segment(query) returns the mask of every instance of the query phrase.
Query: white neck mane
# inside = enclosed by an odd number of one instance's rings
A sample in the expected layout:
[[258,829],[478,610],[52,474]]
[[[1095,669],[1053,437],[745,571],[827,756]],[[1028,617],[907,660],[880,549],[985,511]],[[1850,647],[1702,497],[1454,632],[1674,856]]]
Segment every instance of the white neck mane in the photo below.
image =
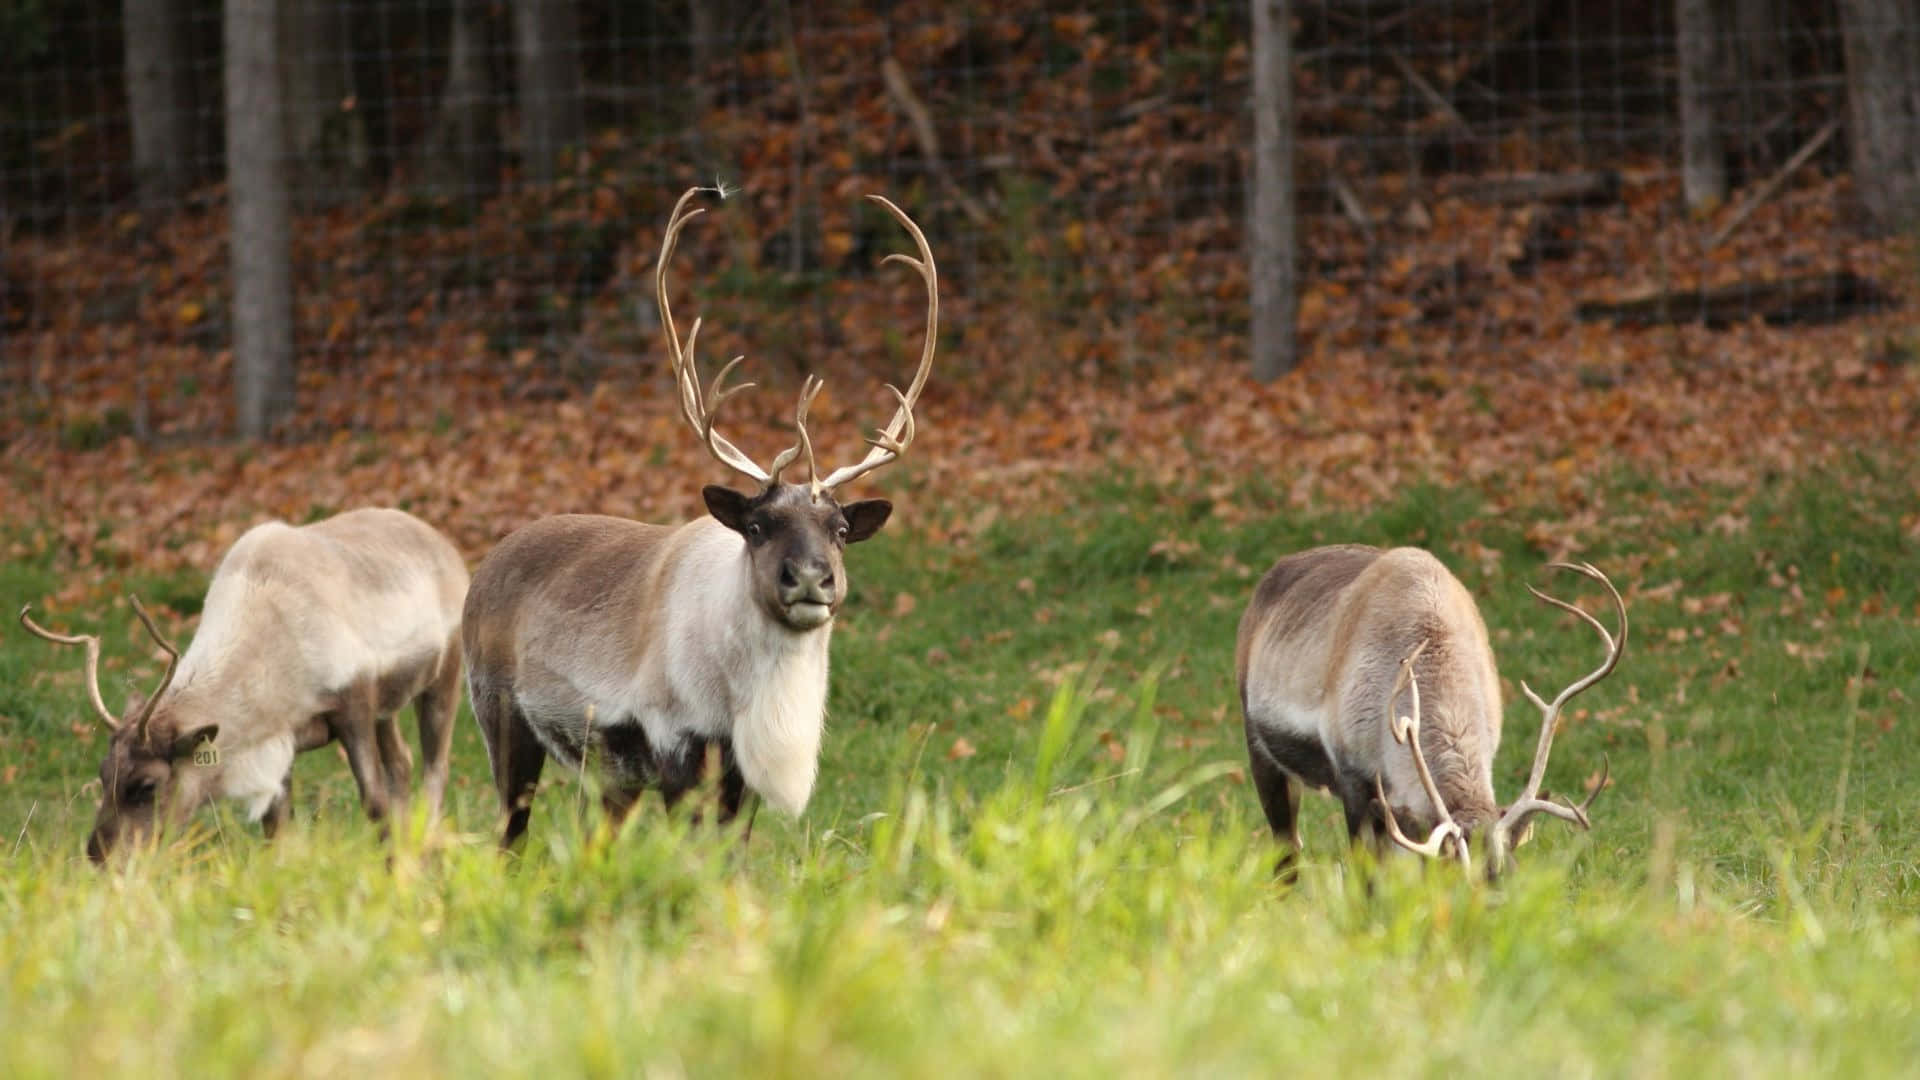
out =
[[667,582],[665,641],[660,652],[682,727],[707,736],[728,736],[746,783],[774,808],[793,815],[804,809],[816,778],[828,682],[831,623],[803,633],[775,623],[753,597],[745,541],[710,518],[708,524],[690,537]]

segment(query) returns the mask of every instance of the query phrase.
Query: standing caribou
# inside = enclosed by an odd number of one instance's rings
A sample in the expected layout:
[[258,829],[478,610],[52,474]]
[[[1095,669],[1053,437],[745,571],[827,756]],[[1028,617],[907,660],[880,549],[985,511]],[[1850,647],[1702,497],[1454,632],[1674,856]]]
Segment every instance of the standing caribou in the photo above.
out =
[[[1236,663],[1252,776],[1272,832],[1291,846],[1283,867],[1300,848],[1297,783],[1330,790],[1342,803],[1351,840],[1367,832],[1377,850],[1384,837],[1409,850],[1471,865],[1470,838],[1483,832],[1488,875],[1502,873],[1536,813],[1549,814],[1587,829],[1587,811],[1606,779],[1577,807],[1542,796],[1540,790],[1561,706],[1615,670],[1627,637],[1625,602],[1604,574],[1590,565],[1552,564],[1597,581],[1610,595],[1620,623],[1617,638],[1588,612],[1528,587],[1539,600],[1577,616],[1600,633],[1606,652],[1604,663],[1545,703],[1524,683],[1520,685],[1544,716],[1529,779],[1521,795],[1508,807],[1497,806],[1491,776],[1502,724],[1500,683],[1484,622],[1469,592],[1433,555],[1420,549],[1339,545],[1312,549],[1280,559],[1259,583],[1239,626]],[[1428,836],[1416,843],[1401,830],[1401,820]]]
[[92,708],[113,734],[101,769],[102,801],[86,850],[97,863],[117,848],[151,839],[219,796],[240,800],[270,839],[289,814],[293,755],[340,740],[369,817],[380,822],[406,805],[412,761],[393,715],[411,700],[415,707],[425,763],[424,797],[436,815],[447,783],[450,740],[460,687],[459,617],[469,578],[461,555],[441,533],[398,509],[361,509],[301,527],[270,521],[244,533],[221,560],[207,591],[199,629],[184,655],[164,636],[136,597],[130,598],[136,615],[170,660],[158,688],[117,720],[106,706],[98,684],[99,638],[55,633],[34,623],[26,606],[19,617],[28,631],[57,644],[85,646],[85,677]]
[[[699,187],[681,195],[666,227],[656,268],[656,297],[684,417],[715,459],[761,485],[751,496],[716,484],[702,489],[709,515],[673,528],[590,514],[541,518],[511,534],[488,554],[476,571],[463,616],[469,691],[506,817],[501,846],[512,846],[526,829],[534,791],[548,755],[575,771],[593,758],[605,811],[617,823],[646,789],[657,786],[670,807],[699,781],[710,752],[719,761],[719,819],[733,818],[748,787],[781,812],[800,813],[812,793],[822,737],[832,619],[847,590],[843,548],[875,535],[893,509],[885,499],[837,502],[836,488],[900,458],[915,435],[914,408],[931,368],[937,338],[938,290],[934,259],[921,229],[891,201],[869,195],[911,234],[920,256],[887,255],[917,271],[926,286],[927,312],[920,364],[906,392],[888,386],[899,403],[891,422],[868,439],[872,448],[861,461],[820,477],[806,425],[807,410],[823,384],[810,375],[800,392],[795,418],[798,440],[763,469],[715,429],[719,405],[752,384],[725,387],[725,379],[744,358],[734,357],[703,392],[693,352],[701,321],[681,341],[668,303],[667,270],[682,229],[702,210],[690,207]],[[781,472],[805,456],[805,482],[782,481]]]

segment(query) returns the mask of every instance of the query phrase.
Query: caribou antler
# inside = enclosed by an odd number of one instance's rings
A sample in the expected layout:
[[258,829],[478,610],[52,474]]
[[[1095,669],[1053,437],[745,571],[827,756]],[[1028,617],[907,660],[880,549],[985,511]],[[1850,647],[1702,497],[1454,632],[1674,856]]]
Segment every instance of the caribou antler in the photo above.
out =
[[1541,797],[1540,791],[1561,709],[1566,702],[1612,673],[1622,655],[1629,628],[1624,600],[1605,574],[1590,564],[1553,563],[1549,567],[1578,573],[1600,583],[1610,596],[1620,623],[1617,639],[1596,617],[1576,606],[1529,587],[1529,591],[1541,601],[1577,616],[1599,634],[1606,646],[1606,657],[1600,666],[1563,689],[1550,703],[1542,700],[1523,680],[1521,687],[1526,698],[1542,711],[1543,721],[1526,788],[1494,824],[1490,837],[1491,866],[1497,871],[1510,851],[1509,840],[1534,813],[1546,813],[1586,829],[1591,826],[1587,811],[1606,783],[1610,764],[1604,757],[1601,781],[1581,804],[1575,805]]
[[89,698],[100,720],[111,730],[119,728],[118,721],[105,705],[98,681],[98,666],[100,654],[100,639],[94,635],[70,635],[53,632],[38,625],[30,618],[31,604],[23,605],[19,618],[24,628],[38,637],[57,644],[85,646],[85,666],[86,686]]
[[[838,469],[822,480],[812,473],[810,448],[810,482],[815,492],[831,491],[845,483],[898,460],[915,436],[915,422],[912,410],[924,387],[937,346],[938,310],[938,289],[937,270],[930,248],[922,231],[905,212],[883,196],[870,194],[866,197],[880,205],[900,223],[914,239],[920,255],[919,259],[897,252],[884,257],[882,264],[898,261],[916,270],[925,282],[928,300],[924,342],[919,366],[905,393],[890,384],[886,387],[898,401],[896,412],[888,424],[866,439],[872,448],[860,463]],[[803,425],[801,435],[803,442],[808,442]]]
[[809,374],[804,381],[796,411],[795,424],[799,441],[776,456],[771,466],[772,483],[778,483],[782,471],[804,452],[807,461],[810,483],[816,472],[814,452],[806,425],[806,419],[812,403],[824,385],[824,381],[816,374]]
[[[1420,739],[1421,710],[1418,684],[1412,666],[1430,642],[1424,639],[1403,661],[1386,703],[1388,725],[1396,741],[1409,745],[1419,778],[1440,819],[1424,842],[1415,843],[1402,832],[1385,793],[1379,775],[1375,777],[1376,792],[1381,805],[1389,837],[1409,851],[1432,857],[1452,856],[1470,870],[1471,860],[1467,835],[1454,818],[1441,795],[1425,758]],[[1411,715],[1396,716],[1394,706],[1403,688],[1410,693]]]
[[129,599],[136,614],[151,636],[170,657],[161,681],[146,701],[136,719],[136,733],[143,743],[148,737],[147,726],[158,703],[172,682],[180,657],[179,651],[161,632],[137,596],[129,593]]
[[703,393],[693,349],[702,322],[697,317],[683,343],[672,318],[665,273],[685,225],[705,209],[687,205],[700,192],[726,193],[716,188],[688,188],[676,204],[666,228],[656,269],[656,297],[662,323],[667,332],[670,357],[679,392],[682,413],[717,460],[756,481],[771,486],[778,483],[782,471],[804,454],[807,460],[809,487],[816,496],[896,460],[913,440],[916,428],[912,410],[926,382],[937,343],[938,303],[937,271],[928,243],[918,226],[892,202],[876,193],[867,196],[892,214],[912,235],[921,256],[917,259],[899,252],[888,255],[881,263],[899,261],[917,270],[929,292],[926,331],[920,365],[906,393],[888,385],[899,404],[893,419],[866,440],[873,448],[859,464],[838,469],[824,479],[819,478],[811,440],[805,424],[809,409],[824,384],[817,376],[808,376],[801,391],[795,421],[799,441],[776,456],[769,469],[763,469],[715,429],[718,408],[726,399],[754,386],[753,382],[727,387],[724,380],[745,357],[734,357]]
[[[46,640],[59,644],[85,646],[85,672],[89,698],[99,718],[110,730],[118,730],[120,723],[106,707],[98,682],[98,666],[101,640],[95,635],[69,635],[52,632],[36,624],[30,617],[31,604],[22,607],[19,620],[28,631]],[[149,633],[169,656],[168,665],[159,684],[143,705],[135,721],[137,736],[144,741],[147,736],[147,725],[161,697],[170,685],[175,673],[180,656],[179,651],[161,632],[137,596],[128,594],[134,611]]]
[[670,308],[666,273],[683,227],[705,209],[688,205],[699,193],[710,191],[725,195],[717,189],[696,187],[686,190],[675,205],[664,234],[656,269],[656,298],[661,321],[667,333],[670,362],[678,385],[682,414],[718,461],[758,482],[771,483],[773,477],[714,428],[719,406],[728,398],[753,386],[752,382],[725,388],[725,378],[745,359],[740,355],[725,365],[706,392],[702,391],[693,350],[702,321],[696,318],[684,343],[679,337]]

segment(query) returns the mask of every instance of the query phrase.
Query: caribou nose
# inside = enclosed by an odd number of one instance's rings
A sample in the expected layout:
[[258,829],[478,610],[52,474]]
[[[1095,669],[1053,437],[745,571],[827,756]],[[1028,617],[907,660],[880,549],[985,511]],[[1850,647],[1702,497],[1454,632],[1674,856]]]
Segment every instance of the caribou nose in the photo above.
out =
[[105,862],[107,853],[99,832],[95,829],[89,836],[86,848],[88,858],[97,865]]
[[780,579],[782,602],[789,604],[804,602],[832,605],[835,601],[836,582],[831,565],[823,558],[783,560]]

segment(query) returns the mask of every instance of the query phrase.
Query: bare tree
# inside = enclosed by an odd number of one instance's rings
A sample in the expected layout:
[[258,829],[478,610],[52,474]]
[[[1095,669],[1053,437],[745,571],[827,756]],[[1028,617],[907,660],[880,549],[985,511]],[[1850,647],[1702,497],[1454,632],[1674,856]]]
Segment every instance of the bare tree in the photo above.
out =
[[263,438],[275,422],[291,412],[294,396],[289,201],[286,181],[284,127],[276,29],[278,0],[225,0],[223,18],[233,323],[233,358],[238,430],[245,439]]
[[1920,224],[1920,62],[1920,0],[1841,0],[1840,9],[1846,57],[1854,186],[1869,217],[1882,228],[1904,228]]
[[358,106],[352,54],[348,6],[340,0],[283,0],[279,20],[282,70],[284,74],[287,150],[298,167],[298,194],[303,202],[329,203],[351,198],[365,182],[371,156],[363,111]]
[[124,69],[133,144],[133,165],[139,201],[146,210],[162,207],[176,199],[192,182],[196,158],[202,147],[193,115],[193,92],[182,0],[123,0]]
[[516,46],[515,51],[523,162],[529,174],[538,182],[552,180],[560,153],[583,138],[582,77],[578,23],[573,0],[519,0],[514,5]]
[[446,80],[441,91],[435,123],[424,145],[421,171],[428,184],[439,189],[485,195],[494,190],[499,178],[500,159],[498,101],[485,58],[494,37],[487,0],[454,0]]
[[1716,105],[1719,95],[1720,51],[1717,47],[1720,36],[1714,0],[1676,0],[1676,19],[1683,192],[1687,208],[1694,211],[1709,209],[1723,203],[1728,192],[1725,156]]
[[1295,206],[1292,145],[1293,109],[1290,36],[1290,5],[1287,0],[1252,0],[1253,52],[1253,179],[1249,200],[1248,245],[1250,259],[1252,371],[1257,380],[1269,381],[1292,369],[1297,363],[1296,315],[1298,305]]

